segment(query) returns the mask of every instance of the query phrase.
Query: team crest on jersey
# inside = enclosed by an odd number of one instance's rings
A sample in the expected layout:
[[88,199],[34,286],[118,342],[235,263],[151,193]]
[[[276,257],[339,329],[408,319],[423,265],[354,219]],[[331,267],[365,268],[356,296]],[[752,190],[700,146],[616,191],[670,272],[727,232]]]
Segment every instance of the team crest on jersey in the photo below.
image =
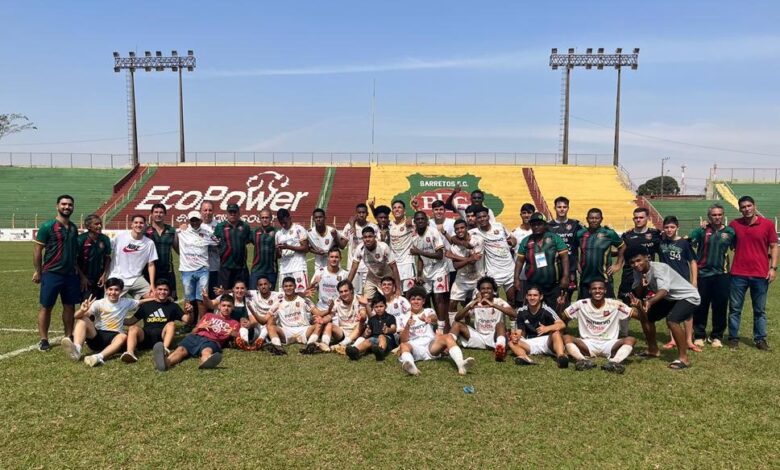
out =
[[100,241],[98,244],[100,250],[104,249],[105,245],[104,242]]
[[324,241],[325,244],[328,245],[330,244],[330,240],[329,238],[325,238]]
[[551,238],[549,237],[545,237],[544,242],[546,244],[550,243],[551,242]]
[[298,308],[300,307],[300,302],[298,301],[295,302],[295,307]]
[[376,254],[374,255],[375,259],[379,260],[381,258],[380,254]]
[[496,228],[493,232],[493,234],[497,235],[499,232]]
[[243,225],[239,225],[238,228],[239,231],[243,231],[244,228]]
[[573,227],[573,225],[571,224],[567,224],[566,226],[566,230],[571,230]]
[[431,242],[430,237],[427,237],[425,238],[426,242],[430,242],[430,240]]
[[728,240],[730,239],[730,235],[729,234],[724,232],[724,233],[721,234],[721,239],[724,240]]
[[652,235],[651,233],[647,233],[646,232],[645,237],[647,240],[651,240],[652,239]]
[[405,226],[401,226],[399,230],[401,231],[399,232],[404,232],[405,230]]

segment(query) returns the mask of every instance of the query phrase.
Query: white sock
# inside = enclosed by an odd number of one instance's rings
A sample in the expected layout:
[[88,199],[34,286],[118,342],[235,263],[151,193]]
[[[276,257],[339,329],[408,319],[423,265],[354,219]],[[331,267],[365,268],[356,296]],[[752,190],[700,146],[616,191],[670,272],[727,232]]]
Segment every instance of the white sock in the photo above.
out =
[[578,347],[573,343],[565,344],[565,348],[568,353],[577,360],[584,360],[585,358],[582,354]]
[[345,346],[345,347],[349,345],[351,342],[349,338],[345,336],[343,340],[339,342],[339,345]]
[[239,331],[239,335],[241,339],[248,343],[249,342],[248,333],[248,329],[243,327],[241,327]]
[[455,318],[457,314],[457,311],[451,311],[448,313],[449,317],[449,321],[451,326],[454,325],[455,321]]
[[462,367],[464,362],[462,350],[458,346],[453,346],[448,351],[451,358],[459,368]]
[[259,337],[260,338],[263,340],[267,339],[268,333],[267,327],[263,326],[262,326],[260,330]]
[[364,337],[360,337],[356,339],[353,345],[356,347],[358,346],[365,341],[365,339]]
[[402,363],[405,362],[409,362],[414,363],[414,359],[411,353],[409,352],[403,352],[400,356],[400,360]]
[[317,342],[317,341],[319,337],[317,334],[313,334],[309,336],[309,337],[306,344],[311,344]]
[[331,339],[330,335],[324,334],[321,339],[321,342],[329,346]]
[[446,326],[446,321],[440,320],[439,320],[437,322],[437,329],[438,331],[443,333]]
[[271,343],[276,346],[281,346],[281,343],[279,337],[274,337],[271,339]]
[[627,344],[623,344],[618,350],[615,354],[614,357],[609,359],[612,362],[620,363],[626,359],[631,353],[633,349],[633,347]]
[[82,350],[82,346],[74,343],[74,348],[76,352],[80,355],[81,355]]
[[501,335],[496,338],[496,345],[499,346],[499,345],[502,346],[506,347],[506,337],[503,335]]
[[95,355],[100,362],[102,362],[104,361],[104,357],[102,353],[99,353]]

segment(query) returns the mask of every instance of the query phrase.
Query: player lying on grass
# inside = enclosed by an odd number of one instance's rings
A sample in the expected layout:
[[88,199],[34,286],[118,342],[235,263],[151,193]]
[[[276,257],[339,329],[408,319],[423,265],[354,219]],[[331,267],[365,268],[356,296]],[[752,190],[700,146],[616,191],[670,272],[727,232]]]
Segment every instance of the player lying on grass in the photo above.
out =
[[267,323],[268,333],[271,342],[270,352],[275,355],[282,355],[287,354],[281,344],[289,345],[294,343],[311,344],[316,345],[318,338],[315,326],[325,324],[330,321],[329,312],[323,312],[317,308],[311,300],[300,296],[296,292],[296,279],[288,276],[283,279],[282,286],[284,297],[268,312],[271,317]]
[[[128,329],[126,350],[119,359],[126,363],[137,363],[136,348],[149,351],[157,342],[162,342],[167,353],[170,349],[175,333],[175,321],[182,321],[189,323],[192,310],[192,304],[188,302],[184,306],[188,313],[184,313],[179,305],[170,298],[170,287],[167,279],[161,277],[155,281],[155,295],[154,299],[144,304],[136,311],[134,316],[125,319],[125,325],[130,325]],[[143,319],[143,327],[136,323]]]
[[544,302],[543,294],[538,286],[533,285],[528,288],[526,292],[524,305],[518,309],[514,328],[511,333],[509,347],[516,356],[515,363],[519,365],[532,365],[536,364],[528,355],[546,355],[555,356],[559,368],[567,368],[569,364],[569,359],[565,351],[562,333],[566,325],[556,313],[554,309]]
[[377,361],[381,361],[385,359],[387,353],[396,347],[395,337],[396,329],[396,324],[395,317],[386,312],[387,302],[385,298],[382,294],[377,293],[370,301],[371,312],[364,330],[362,341],[358,342],[346,348],[346,353],[349,358],[355,361],[370,350],[374,355]]
[[345,354],[347,349],[353,342],[360,341],[364,328],[364,322],[367,316],[365,306],[360,303],[352,285],[348,280],[342,280],[337,284],[338,298],[333,301],[330,310],[332,318],[330,323],[325,324],[325,332],[323,336],[322,343],[328,346],[331,339],[339,343],[332,349],[339,354]]
[[602,356],[608,358],[608,362],[601,367],[604,371],[622,374],[626,369],[622,363],[631,353],[636,342],[635,338],[628,336],[618,340],[620,320],[631,318],[639,318],[636,309],[630,308],[620,301],[612,298],[606,298],[608,284],[601,280],[592,280],[589,285],[590,298],[582,299],[577,301],[565,309],[563,315],[566,320],[576,319],[578,323],[579,338],[569,335],[564,335],[564,342],[566,350],[576,361],[575,367],[577,371],[589,370],[596,367],[595,363],[591,361],[590,357]]
[[188,335],[182,340],[174,351],[166,355],[164,344],[160,341],[153,346],[153,359],[154,367],[159,371],[165,371],[190,357],[200,357],[199,369],[212,369],[218,366],[222,359],[222,349],[230,340],[238,335],[239,325],[238,321],[231,319],[231,315],[234,305],[234,301],[231,295],[221,295],[218,306],[218,313],[208,313],[203,316],[194,329],[192,333]]
[[103,299],[95,300],[92,295],[82,303],[79,310],[75,312],[75,320],[73,340],[65,336],[61,343],[66,354],[75,361],[80,360],[84,343],[95,353],[84,358],[84,362],[91,367],[102,365],[104,361],[123,349],[127,340],[127,336],[124,331],[124,321],[128,313],[138,308],[142,303],[155,300],[151,298],[139,301],[131,298],[120,298],[124,285],[123,280],[116,278],[109,278],[105,284],[105,295]]
[[437,323],[438,319],[433,309],[424,307],[427,296],[425,289],[420,287],[415,287],[409,290],[408,296],[411,304],[411,314],[401,333],[400,355],[399,359],[403,370],[410,375],[419,375],[421,371],[415,366],[415,361],[422,361],[438,359],[446,350],[457,367],[458,375],[465,375],[474,363],[474,359],[470,357],[464,359],[463,354],[452,334],[435,334],[434,327]]
[[[504,315],[514,318],[516,312],[502,299],[495,296],[498,287],[495,281],[489,277],[483,277],[477,283],[478,291],[473,300],[457,313],[454,324],[450,332],[460,343],[464,348],[485,349],[494,349],[496,361],[502,362],[506,355],[506,329],[504,323]],[[473,327],[467,323],[473,317]]]

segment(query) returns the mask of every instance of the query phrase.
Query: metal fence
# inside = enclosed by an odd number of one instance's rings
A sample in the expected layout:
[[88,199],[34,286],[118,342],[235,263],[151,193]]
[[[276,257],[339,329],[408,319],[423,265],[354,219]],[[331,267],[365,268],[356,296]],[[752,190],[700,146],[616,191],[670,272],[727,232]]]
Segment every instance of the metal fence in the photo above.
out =
[[710,180],[721,182],[746,183],[780,183],[780,168],[718,168],[710,168]]
[[[560,155],[555,153],[509,153],[493,152],[449,153],[445,152],[417,153],[371,153],[349,152],[187,152],[185,165],[207,166],[226,165],[322,165],[355,166],[376,164],[393,165],[407,164],[412,165],[555,165],[561,162]],[[130,168],[131,164],[130,154],[82,153],[42,153],[0,152],[0,166],[67,168]],[[169,165],[179,165],[179,152],[140,152],[139,156],[140,164]],[[612,166],[612,154],[569,154],[570,164],[582,166]]]

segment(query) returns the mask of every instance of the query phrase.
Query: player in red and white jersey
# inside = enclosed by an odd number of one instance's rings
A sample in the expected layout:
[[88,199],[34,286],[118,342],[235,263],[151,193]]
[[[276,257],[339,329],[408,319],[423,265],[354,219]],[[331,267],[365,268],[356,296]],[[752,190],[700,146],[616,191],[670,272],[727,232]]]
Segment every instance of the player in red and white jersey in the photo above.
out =
[[[433,218],[430,218],[429,223],[433,228],[437,229],[442,236],[444,242],[445,254],[450,250],[451,244],[449,240],[455,236],[454,226],[456,219],[448,218],[446,216],[446,209],[443,201],[438,200],[431,203]],[[450,279],[450,287],[454,281],[455,269],[451,259],[447,258],[447,266]]]
[[459,375],[465,375],[475,362],[471,357],[464,359],[462,351],[458,346],[453,335],[449,334],[435,334],[433,326],[438,321],[435,313],[431,308],[423,308],[427,295],[424,289],[420,287],[413,287],[408,294],[411,305],[411,313],[400,334],[401,342],[399,349],[402,368],[405,372],[411,375],[419,375],[419,371],[414,362],[438,359],[442,352],[446,351],[457,367]]
[[[358,248],[362,242],[362,230],[366,227],[372,227],[375,233],[379,233],[377,225],[367,221],[368,211],[368,206],[363,203],[356,204],[356,211],[355,215],[351,217],[349,221],[344,227],[340,235],[339,248],[347,248],[347,265],[351,266]],[[364,282],[368,272],[366,265],[361,261],[358,266],[357,275],[352,281],[355,288],[356,292],[362,292]]]
[[345,354],[346,348],[354,342],[356,347],[363,340],[362,335],[364,328],[364,323],[367,316],[365,305],[360,303],[352,285],[348,280],[343,280],[338,283],[338,297],[334,300],[330,310],[332,318],[330,323],[325,326],[325,332],[322,337],[322,344],[330,345],[331,338],[338,343],[333,349],[340,354]]
[[[466,209],[470,206],[485,207],[483,204],[484,200],[484,195],[483,191],[476,189],[471,192],[468,202],[460,202],[455,200],[457,195],[461,190],[461,185],[456,185],[453,191],[445,202],[445,208],[456,211],[457,211],[462,219],[467,220],[467,213]],[[491,209],[487,208],[489,219],[491,223],[496,221],[495,215]]]
[[449,280],[447,264],[447,260],[444,256],[444,240],[437,228],[430,226],[427,215],[422,211],[417,211],[413,217],[414,229],[410,253],[416,257],[416,283],[425,287],[427,294],[432,295],[433,303],[438,319],[438,328],[445,332],[449,331],[449,324],[447,314],[447,294],[449,290]]
[[296,294],[296,280],[290,276],[283,278],[282,285],[284,296],[272,309],[269,313],[274,321],[267,321],[268,335],[271,341],[271,352],[275,354],[286,354],[282,348],[282,344],[304,343],[308,345],[315,344],[319,338],[316,332],[316,326],[325,324],[329,321],[328,312],[324,312],[318,309],[311,300]]
[[338,248],[334,247],[329,249],[327,256],[327,264],[325,268],[316,270],[306,294],[309,298],[316,290],[318,293],[317,307],[323,311],[327,309],[331,300],[337,299],[339,295],[337,287],[339,283],[349,278],[349,272],[341,268],[341,253]]
[[374,228],[370,227],[363,227],[363,244],[359,246],[354,255],[348,279],[353,283],[361,262],[364,263],[368,271],[365,279],[363,285],[362,295],[369,299],[378,291],[381,278],[388,276],[392,276],[399,281],[399,273],[394,255],[391,249],[387,244],[377,241]]
[[392,277],[388,276],[381,279],[381,290],[386,300],[386,313],[395,317],[397,329],[394,340],[396,344],[400,344],[400,329],[405,325],[409,318],[411,310],[411,305],[409,301],[399,293],[395,279]]
[[267,324],[271,310],[284,299],[284,293],[273,291],[268,277],[260,275],[256,283],[256,289],[247,291],[244,302],[249,315],[248,316],[247,330],[253,329],[252,334],[247,336],[255,338],[254,343],[247,343],[242,347],[240,339],[244,342],[243,338],[236,338],[236,345],[243,349],[257,350],[263,346],[267,338],[268,334]]
[[415,264],[414,259],[410,251],[412,246],[412,242],[414,227],[411,219],[407,218],[405,214],[406,206],[402,200],[397,200],[392,203],[391,207],[393,216],[389,223],[390,248],[392,249],[397,265],[401,283],[400,285],[402,292],[406,292],[415,285]]
[[499,287],[503,287],[506,293],[506,297],[511,305],[514,301],[514,260],[512,252],[516,242],[513,236],[507,232],[504,226],[498,222],[493,222],[489,220],[487,208],[481,207],[476,209],[477,223],[478,227],[469,231],[472,237],[482,239],[483,257],[485,263],[486,275],[493,278]]
[[485,275],[485,267],[482,252],[482,239],[478,237],[472,237],[468,230],[467,224],[464,220],[460,219],[454,223],[455,235],[452,239],[457,239],[458,243],[452,243],[449,250],[445,255],[453,261],[453,265],[456,269],[456,275],[450,291],[449,312],[449,318],[450,324],[454,323],[458,308],[458,304],[465,304],[472,296],[474,291],[477,287],[477,281]]
[[607,285],[602,279],[591,282],[589,286],[591,297],[586,299],[578,300],[564,310],[563,315],[565,321],[576,319],[578,323],[579,338],[569,335],[564,335],[565,350],[576,360],[576,371],[587,370],[597,366],[586,357],[604,356],[610,360],[601,368],[609,372],[623,373],[625,369],[622,363],[631,353],[636,342],[635,338],[628,336],[619,340],[620,320],[631,318],[639,318],[636,309],[629,307],[619,300],[606,297]]
[[[450,332],[460,343],[464,348],[485,349],[494,349],[496,361],[502,362],[506,355],[506,328],[504,324],[504,315],[514,319],[516,314],[510,305],[502,299],[495,296],[497,285],[491,277],[483,277],[477,283],[478,291],[473,300],[457,313],[454,324]],[[473,326],[468,323],[471,318]]]
[[326,214],[324,210],[320,208],[316,208],[313,212],[313,221],[314,225],[307,233],[309,245],[309,251],[314,254],[314,265],[315,271],[326,267],[329,249],[339,245],[339,235],[337,230],[325,224]]
[[277,212],[277,219],[281,227],[276,231],[275,238],[279,263],[279,278],[292,277],[296,283],[295,292],[304,292],[308,286],[308,280],[306,254],[309,250],[308,233],[301,225],[293,223],[291,219],[290,212],[286,209],[279,209]]

